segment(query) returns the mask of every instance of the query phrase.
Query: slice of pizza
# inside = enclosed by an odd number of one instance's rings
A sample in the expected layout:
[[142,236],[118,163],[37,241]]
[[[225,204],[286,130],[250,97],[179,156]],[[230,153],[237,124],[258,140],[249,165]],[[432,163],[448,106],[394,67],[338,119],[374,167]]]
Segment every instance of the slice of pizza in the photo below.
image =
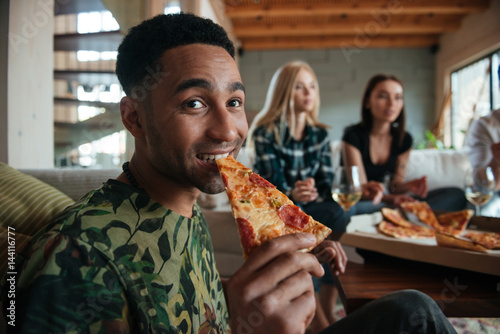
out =
[[381,209],[382,214],[386,220],[393,223],[394,224],[404,227],[410,227],[414,225],[412,224],[405,219],[403,217],[398,210],[393,209],[385,207]]
[[465,230],[470,220],[474,213],[473,210],[464,209],[464,210],[453,212],[445,213],[437,215],[437,218],[441,227],[440,231],[446,233],[453,235],[461,235]]
[[470,239],[460,236],[454,236],[449,234],[437,232],[436,235],[436,241],[438,246],[442,246],[447,247],[463,249],[482,252],[487,252],[488,248],[481,244]]
[[436,216],[430,207],[427,202],[421,201],[414,201],[412,202],[403,202],[400,206],[405,210],[415,215],[419,220],[435,229],[436,231],[440,231],[442,226],[440,225]]
[[466,233],[465,232],[464,237],[472,240],[476,242],[489,249],[500,249],[500,233],[490,232],[482,232],[470,231]]
[[320,243],[331,233],[331,229],[316,221],[310,216],[305,213],[272,184],[236,160],[231,156],[216,160],[217,165],[226,189],[239,232],[243,255],[245,259],[250,255],[252,251],[267,240],[280,236],[294,233],[305,232],[313,234],[317,239],[315,245],[302,251],[310,251]]
[[435,231],[429,228],[414,225],[410,224],[410,226],[404,227],[387,221],[383,221],[377,225],[377,230],[386,235],[399,239],[415,239],[434,238],[435,234]]

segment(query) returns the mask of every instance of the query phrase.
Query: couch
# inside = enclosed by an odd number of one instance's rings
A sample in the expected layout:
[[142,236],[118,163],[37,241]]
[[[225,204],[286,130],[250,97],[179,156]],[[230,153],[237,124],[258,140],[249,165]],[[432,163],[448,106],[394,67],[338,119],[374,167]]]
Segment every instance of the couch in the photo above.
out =
[[[243,259],[237,231],[231,212],[227,197],[224,193],[214,195],[208,195],[202,194],[198,200],[209,226],[214,248],[217,266],[222,276],[228,277],[242,265]],[[463,188],[463,183],[465,172],[469,167],[469,162],[465,151],[425,149],[427,150],[413,150],[410,155],[409,165],[407,171],[407,180],[427,175],[430,189],[447,186],[455,186]],[[32,176],[59,190],[73,200],[77,200],[89,190],[99,187],[104,180],[117,177],[122,170],[116,169],[23,169],[18,171],[23,174]],[[340,160],[340,142],[332,142],[332,161],[336,166]],[[250,167],[252,158],[244,149],[237,158],[243,163]],[[2,221],[0,216],[0,224],[5,228],[10,222]]]

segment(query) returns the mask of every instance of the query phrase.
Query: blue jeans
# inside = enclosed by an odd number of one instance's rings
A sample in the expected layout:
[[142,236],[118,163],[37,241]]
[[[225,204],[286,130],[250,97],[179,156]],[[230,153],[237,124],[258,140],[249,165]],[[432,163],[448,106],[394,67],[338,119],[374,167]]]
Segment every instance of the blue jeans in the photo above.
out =
[[[318,202],[313,202],[300,205],[304,212],[311,216],[316,220],[330,228],[333,232],[344,233],[347,225],[350,219],[349,215],[345,213],[338,203],[331,200],[332,201]],[[332,273],[327,264],[324,264],[325,274],[320,278],[313,277],[313,282],[316,293],[318,292],[321,284],[334,284]]]
[[[414,197],[418,200],[426,201],[428,203],[432,210],[445,211],[458,211],[466,208],[467,203],[463,189],[452,187],[448,188],[443,188],[435,189],[429,192],[427,197],[423,199],[422,198]],[[352,215],[367,214],[379,211],[383,207],[388,207],[387,203],[380,203],[375,205],[370,201],[360,201],[350,210],[349,214]]]
[[340,206],[338,203],[331,200],[332,201],[318,202],[312,202],[300,205],[300,206],[304,212],[311,216],[317,221],[330,228],[333,232],[337,232],[341,233],[345,232],[348,223],[350,219],[349,217]]
[[351,334],[366,333],[371,333],[375,334],[384,333],[420,333],[424,334],[437,333],[456,333],[454,328],[434,301],[427,295],[415,290],[404,290],[398,292],[392,293],[371,302],[365,305],[351,314],[333,324],[321,332],[321,334],[338,334],[347,333]]

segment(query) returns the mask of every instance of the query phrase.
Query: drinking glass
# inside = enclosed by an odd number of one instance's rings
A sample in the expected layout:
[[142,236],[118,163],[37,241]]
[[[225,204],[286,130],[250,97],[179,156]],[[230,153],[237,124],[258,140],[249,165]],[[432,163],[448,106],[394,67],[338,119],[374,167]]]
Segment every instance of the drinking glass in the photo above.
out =
[[487,203],[491,198],[493,196],[495,185],[494,175],[492,171],[491,167],[485,166],[487,167],[471,168],[466,172],[464,187],[465,195],[468,201],[475,206],[476,210],[476,216],[481,216],[480,207]]
[[359,178],[358,166],[353,166],[351,167],[338,167],[335,171],[334,178],[332,186],[332,197],[346,212],[361,199],[362,194],[362,190]]

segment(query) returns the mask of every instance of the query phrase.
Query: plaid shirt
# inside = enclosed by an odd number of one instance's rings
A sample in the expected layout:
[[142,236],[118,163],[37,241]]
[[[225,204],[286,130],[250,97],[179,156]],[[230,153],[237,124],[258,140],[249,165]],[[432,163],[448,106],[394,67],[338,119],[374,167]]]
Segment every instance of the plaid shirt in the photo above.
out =
[[275,185],[279,190],[290,196],[293,189],[294,185],[297,180],[304,180],[308,177],[313,177],[319,194],[317,201],[331,200],[331,183],[333,180],[333,171],[331,161],[330,141],[326,130],[321,128],[306,125],[304,138],[299,142],[291,136],[288,126],[286,125],[282,145],[278,145],[273,132],[264,126],[261,126],[255,129],[253,136],[255,147],[255,153],[254,171],[258,173],[264,178]]

